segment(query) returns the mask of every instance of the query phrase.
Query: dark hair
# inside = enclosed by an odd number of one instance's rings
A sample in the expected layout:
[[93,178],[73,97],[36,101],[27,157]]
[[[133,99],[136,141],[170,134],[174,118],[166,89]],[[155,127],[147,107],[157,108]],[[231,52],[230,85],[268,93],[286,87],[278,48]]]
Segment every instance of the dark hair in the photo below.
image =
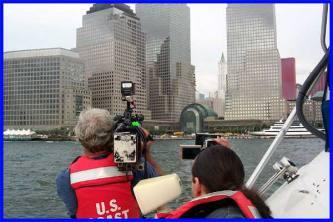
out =
[[269,208],[262,199],[256,191],[245,188],[244,183],[244,175],[245,177],[244,167],[240,159],[236,153],[232,150],[221,145],[216,145],[205,149],[197,156],[194,162],[192,169],[192,174],[193,178],[198,176],[200,183],[204,185],[208,193],[213,192],[227,190],[238,190],[242,192],[253,204],[258,210],[262,218],[271,218],[271,212]]

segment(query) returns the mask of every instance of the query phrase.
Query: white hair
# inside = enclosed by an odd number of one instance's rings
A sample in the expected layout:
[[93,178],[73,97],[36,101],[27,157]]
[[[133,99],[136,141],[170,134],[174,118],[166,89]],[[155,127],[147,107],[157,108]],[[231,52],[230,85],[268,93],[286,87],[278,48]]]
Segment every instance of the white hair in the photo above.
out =
[[96,152],[109,149],[112,149],[113,136],[112,131],[112,125],[113,121],[111,116],[108,111],[103,109],[95,108],[80,112],[80,114],[78,122],[74,130],[77,137],[83,146],[89,151],[93,153]]

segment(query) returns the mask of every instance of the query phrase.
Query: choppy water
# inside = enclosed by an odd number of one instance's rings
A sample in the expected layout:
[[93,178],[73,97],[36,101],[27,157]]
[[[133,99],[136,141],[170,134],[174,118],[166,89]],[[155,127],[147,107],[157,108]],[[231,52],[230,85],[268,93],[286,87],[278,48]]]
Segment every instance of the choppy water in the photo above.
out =
[[[55,182],[55,178],[57,174],[61,169],[66,168],[73,159],[80,154],[81,150],[80,144],[73,142],[4,142],[4,214],[5,218],[67,218],[64,205],[58,197],[56,191]],[[183,192],[182,196],[172,203],[171,207],[176,207],[185,201],[190,199],[191,191],[190,183],[191,181],[191,160],[179,160],[179,144],[193,144],[195,141],[183,140],[162,140],[155,143],[152,151],[156,159],[166,173],[177,172],[183,183]],[[284,140],[277,151],[273,156],[268,167],[264,170],[259,179],[257,185],[259,186],[265,182],[273,173],[271,165],[285,155],[299,166],[306,164],[317,154],[323,149],[324,143],[319,139],[313,139],[288,139]],[[233,149],[238,153],[244,164],[248,178],[273,140],[265,139],[251,139],[247,140],[235,139],[231,141]]]

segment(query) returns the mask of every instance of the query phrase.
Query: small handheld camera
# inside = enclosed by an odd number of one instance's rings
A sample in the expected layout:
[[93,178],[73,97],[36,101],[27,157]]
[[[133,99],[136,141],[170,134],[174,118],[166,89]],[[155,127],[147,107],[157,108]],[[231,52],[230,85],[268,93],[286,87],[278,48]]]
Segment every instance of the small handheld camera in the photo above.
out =
[[213,139],[206,139],[204,142],[203,148],[208,148],[209,147],[217,144],[215,140]]
[[139,164],[141,156],[141,142],[144,138],[144,134],[140,126],[145,117],[141,114],[133,114],[133,110],[135,107],[135,102],[133,96],[135,93],[135,84],[130,81],[121,81],[121,88],[122,100],[127,102],[127,105],[123,115],[116,115],[114,118],[114,151],[114,160],[117,164],[120,171],[128,171],[140,168]]
[[214,139],[220,136],[222,136],[218,134],[198,133],[196,134],[195,145],[181,145],[181,158],[184,159],[192,160],[204,149],[217,144]]

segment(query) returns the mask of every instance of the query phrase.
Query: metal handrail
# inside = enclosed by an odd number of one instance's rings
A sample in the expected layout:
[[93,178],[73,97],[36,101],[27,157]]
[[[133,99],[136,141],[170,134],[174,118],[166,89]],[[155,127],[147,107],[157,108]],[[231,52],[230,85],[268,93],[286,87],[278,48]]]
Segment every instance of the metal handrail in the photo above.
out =
[[245,187],[252,188],[255,182],[266,165],[267,165],[268,161],[277,148],[280,143],[285,135],[292,124],[296,116],[296,107],[294,107],[280,131],[266,152],[256,168],[248,180]]
[[307,93],[315,81],[321,73],[322,70],[327,66],[329,57],[329,48],[328,50],[321,60],[318,64],[310,74],[303,84],[298,94],[297,101],[296,99],[297,115],[299,120],[305,128],[313,134],[320,138],[324,140],[326,140],[326,134],[321,131],[320,131],[307,122],[307,121],[303,112],[303,108],[304,98],[306,97]]
[[328,8],[328,4],[324,4],[323,7],[322,19],[321,36],[321,46],[325,54],[328,50],[328,48],[326,44],[326,34],[327,22]]
[[[322,71],[327,67],[328,67],[329,53],[329,48],[327,48],[325,40],[326,38],[327,14],[328,16],[328,4],[323,5],[322,27],[321,32],[321,45],[325,53],[325,54],[317,65],[307,78],[303,84],[303,85],[299,92],[296,102],[297,111],[297,115],[299,120],[307,130],[311,132],[311,133],[324,140],[326,140],[326,135],[322,132],[318,130],[310,124],[307,121],[303,112],[303,107],[304,99],[311,88],[311,87],[315,82],[316,79],[318,79]],[[329,75],[329,73],[326,74]]]
[[277,172],[258,190],[258,192],[261,196],[262,195],[279,179],[287,172],[287,167],[284,167],[284,168]]

